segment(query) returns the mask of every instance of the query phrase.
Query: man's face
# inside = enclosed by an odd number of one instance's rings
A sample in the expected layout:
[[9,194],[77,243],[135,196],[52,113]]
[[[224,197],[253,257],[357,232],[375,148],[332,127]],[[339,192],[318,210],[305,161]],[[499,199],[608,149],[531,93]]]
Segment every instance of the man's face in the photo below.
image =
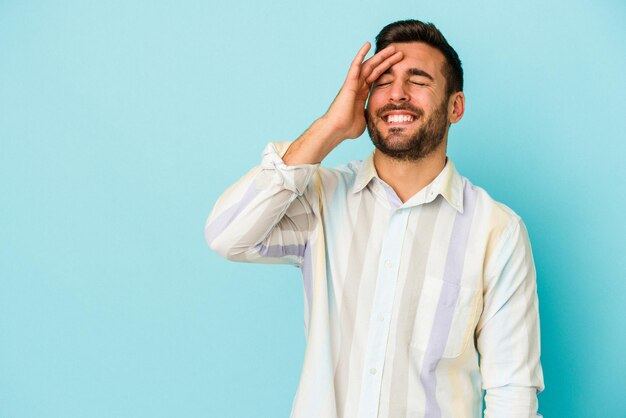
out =
[[445,59],[442,53],[429,45],[419,42],[395,43],[396,50],[403,51],[403,59],[394,65],[377,79],[372,86],[367,107],[365,111],[368,131],[373,142],[379,151],[397,160],[417,160],[428,155],[441,145],[446,136],[450,122],[448,115],[448,98],[446,94],[446,81],[442,71],[445,64]]

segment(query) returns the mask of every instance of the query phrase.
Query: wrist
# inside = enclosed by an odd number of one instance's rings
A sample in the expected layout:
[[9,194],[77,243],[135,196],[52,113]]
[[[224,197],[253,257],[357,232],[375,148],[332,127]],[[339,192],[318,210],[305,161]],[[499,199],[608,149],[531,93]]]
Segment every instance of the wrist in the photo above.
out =
[[325,146],[330,148],[329,151],[345,140],[347,137],[343,131],[334,120],[333,120],[326,115],[323,115],[312,124],[310,129],[312,133],[315,133],[315,137],[319,139]]
[[288,165],[314,164],[319,163],[343,140],[332,123],[322,117],[314,122],[289,148],[283,157],[283,161]]

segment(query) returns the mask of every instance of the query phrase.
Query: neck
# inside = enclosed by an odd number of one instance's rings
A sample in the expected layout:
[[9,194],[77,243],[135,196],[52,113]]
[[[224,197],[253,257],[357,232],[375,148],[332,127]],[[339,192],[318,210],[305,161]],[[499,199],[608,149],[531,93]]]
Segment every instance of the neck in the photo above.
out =
[[445,166],[447,158],[445,144],[441,144],[444,146],[438,148],[430,154],[418,160],[412,161],[402,161],[394,159],[376,150],[374,154],[374,164],[379,177],[393,189],[403,203],[405,202],[433,181]]

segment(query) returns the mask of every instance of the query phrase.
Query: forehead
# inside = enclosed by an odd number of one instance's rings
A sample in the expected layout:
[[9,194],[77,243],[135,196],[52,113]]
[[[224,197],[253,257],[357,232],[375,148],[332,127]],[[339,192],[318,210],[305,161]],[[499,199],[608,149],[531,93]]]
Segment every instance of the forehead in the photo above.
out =
[[412,68],[417,68],[425,71],[432,75],[435,79],[439,78],[444,79],[443,70],[445,63],[445,57],[439,50],[429,45],[422,42],[410,42],[408,43],[393,43],[397,51],[403,52],[403,59],[391,67],[391,72],[395,73],[398,72],[403,73]]

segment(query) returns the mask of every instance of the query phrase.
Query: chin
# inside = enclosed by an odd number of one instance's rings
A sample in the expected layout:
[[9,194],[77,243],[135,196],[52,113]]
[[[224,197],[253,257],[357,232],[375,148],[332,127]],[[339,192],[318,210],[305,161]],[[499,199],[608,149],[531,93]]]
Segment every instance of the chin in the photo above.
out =
[[416,134],[417,131],[410,132],[405,129],[398,130],[398,128],[391,128],[386,132],[382,131],[382,138],[385,143],[389,145],[398,144],[405,144],[410,141],[412,137]]

